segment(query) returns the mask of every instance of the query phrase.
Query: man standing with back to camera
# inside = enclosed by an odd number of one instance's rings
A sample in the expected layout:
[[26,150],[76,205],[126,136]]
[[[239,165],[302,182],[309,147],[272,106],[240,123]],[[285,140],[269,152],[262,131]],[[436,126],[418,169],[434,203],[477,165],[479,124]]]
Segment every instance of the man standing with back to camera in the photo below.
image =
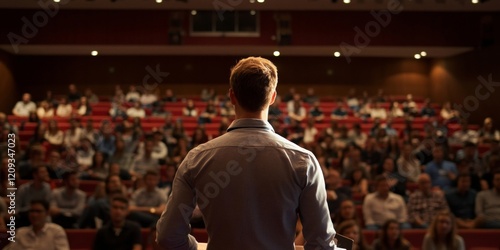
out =
[[276,66],[268,60],[260,57],[250,57],[241,60],[231,70],[229,95],[231,102],[235,107],[236,117],[225,134],[191,150],[179,167],[173,183],[172,193],[168,201],[167,206],[157,224],[157,242],[163,249],[197,249],[197,242],[190,234],[189,220],[196,205],[201,208],[210,240],[207,247],[208,250],[249,249],[294,250],[295,228],[299,217],[303,226],[303,234],[306,241],[305,249],[334,249],[334,237],[335,233],[328,210],[324,179],[319,163],[313,154],[276,134],[267,120],[269,106],[275,101],[278,78]]

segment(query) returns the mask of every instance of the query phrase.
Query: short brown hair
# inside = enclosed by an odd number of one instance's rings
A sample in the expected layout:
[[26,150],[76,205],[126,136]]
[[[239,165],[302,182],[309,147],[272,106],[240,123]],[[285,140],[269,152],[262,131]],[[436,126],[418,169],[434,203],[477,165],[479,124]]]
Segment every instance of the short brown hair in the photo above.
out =
[[277,69],[275,65],[269,60],[259,57],[249,57],[239,61],[231,70],[230,81],[230,85],[239,104],[243,109],[249,112],[257,112],[263,110],[269,102],[270,94],[276,88],[278,80]]

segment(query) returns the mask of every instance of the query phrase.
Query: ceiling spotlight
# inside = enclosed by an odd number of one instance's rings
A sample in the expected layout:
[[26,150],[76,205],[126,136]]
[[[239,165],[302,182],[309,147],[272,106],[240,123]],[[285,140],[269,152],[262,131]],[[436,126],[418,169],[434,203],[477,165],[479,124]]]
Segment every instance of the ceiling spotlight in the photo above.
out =
[[426,51],[423,51],[419,54],[423,57],[427,56],[427,55]]
[[95,50],[91,52],[92,57],[93,56],[97,56],[98,55],[98,51],[95,51]]
[[162,3],[162,0],[156,0],[156,3]]
[[479,3],[479,0],[471,0],[472,4],[476,4]]
[[191,13],[191,15],[194,15],[192,16],[197,15],[197,11],[196,10],[192,10]]
[[414,57],[416,59],[420,59],[421,57],[421,55],[419,54],[415,54]]
[[54,2],[59,3],[61,1],[59,0],[53,0]]
[[264,3],[266,1],[264,0],[257,0],[258,3]]
[[336,51],[335,53],[334,51],[334,56],[336,57],[340,57],[341,53],[340,55],[340,52]]
[[273,55],[276,57],[280,56],[280,52],[279,51],[275,51],[274,50]]
[[350,0],[344,0],[342,1],[346,4],[348,4],[352,1]]
[[255,3],[255,0],[249,0],[250,3]]

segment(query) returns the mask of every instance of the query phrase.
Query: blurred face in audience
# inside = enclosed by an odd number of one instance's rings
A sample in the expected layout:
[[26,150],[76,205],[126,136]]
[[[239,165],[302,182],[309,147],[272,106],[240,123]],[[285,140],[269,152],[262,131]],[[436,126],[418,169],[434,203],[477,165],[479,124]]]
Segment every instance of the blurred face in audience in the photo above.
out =
[[30,222],[33,227],[38,228],[42,227],[45,223],[47,216],[47,212],[43,205],[41,204],[35,203],[30,206],[29,214],[28,214]]
[[79,180],[77,175],[75,174],[73,174],[69,176],[66,182],[67,187],[71,189],[77,189],[79,186]]
[[40,181],[50,181],[49,174],[46,167],[38,167],[36,174],[34,175],[34,179]]
[[349,200],[348,200],[341,202],[340,211],[340,216],[344,219],[353,219],[355,214],[355,206],[353,202]]
[[451,232],[452,226],[452,222],[450,216],[440,215],[435,219],[437,219],[436,230],[437,231],[439,235],[446,235]]
[[355,226],[355,225],[351,227],[345,229],[341,234],[349,238],[353,239],[355,245],[358,244],[359,240],[360,240],[359,233],[360,233],[359,230],[358,226]]
[[383,168],[385,172],[390,173],[394,172],[394,163],[392,159],[390,158],[388,158],[384,160],[384,163]]
[[326,184],[330,187],[337,187],[340,182],[340,175],[338,171],[334,169],[329,169],[328,173],[328,177],[326,179]]
[[425,194],[429,194],[431,190],[432,186],[430,177],[426,174],[421,174],[418,179],[417,181],[419,190]]
[[387,180],[382,180],[377,183],[377,192],[379,195],[380,196],[387,196],[389,193],[389,188],[390,190],[389,184]]
[[119,175],[120,173],[120,167],[118,163],[114,163],[110,165],[109,170],[109,175]]
[[116,175],[109,178],[108,186],[108,190],[111,192],[120,192],[121,190],[121,181],[119,177],[119,176],[116,176]]
[[146,189],[151,190],[152,190],[158,185],[159,181],[159,176],[150,174],[149,174],[144,177],[145,179],[145,183]]
[[440,147],[435,147],[432,152],[434,161],[440,163],[438,162],[442,162],[444,158],[444,153],[442,148]]
[[27,103],[31,101],[31,95],[27,93],[24,93],[22,98],[23,102]]
[[399,238],[400,232],[400,228],[398,223],[390,223],[387,229],[387,231],[386,233],[389,240],[390,241],[395,241]]
[[128,205],[125,203],[121,201],[113,200],[111,205],[110,214],[112,222],[116,225],[119,224],[123,223],[125,219],[128,214]]
[[409,144],[405,144],[403,148],[403,157],[407,159],[409,159],[413,150],[412,146]]
[[495,188],[497,193],[500,193],[500,173],[496,173],[494,176],[493,183],[494,188]]

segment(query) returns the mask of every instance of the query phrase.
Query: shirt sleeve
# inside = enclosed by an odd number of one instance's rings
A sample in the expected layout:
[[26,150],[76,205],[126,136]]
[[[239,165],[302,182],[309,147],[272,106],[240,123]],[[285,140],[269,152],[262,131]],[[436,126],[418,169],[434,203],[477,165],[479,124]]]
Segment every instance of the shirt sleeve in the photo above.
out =
[[310,156],[307,163],[307,183],[300,196],[299,205],[299,214],[303,227],[303,233],[306,244],[304,245],[304,249],[334,249],[335,244],[333,240],[335,233],[326,201],[326,191],[323,174],[320,166],[315,157]]
[[189,171],[188,173],[189,160],[193,152],[192,150],[181,164],[174,178],[172,192],[167,203],[166,207],[157,223],[157,242],[160,247],[167,250],[197,250],[197,243],[194,237],[190,235],[190,224],[189,224],[192,213],[196,205],[196,195],[194,189],[189,180]]
[[370,195],[368,195],[365,199],[362,206],[363,218],[364,222],[365,220],[365,225],[374,225],[375,223],[371,211],[371,206],[372,196]]

